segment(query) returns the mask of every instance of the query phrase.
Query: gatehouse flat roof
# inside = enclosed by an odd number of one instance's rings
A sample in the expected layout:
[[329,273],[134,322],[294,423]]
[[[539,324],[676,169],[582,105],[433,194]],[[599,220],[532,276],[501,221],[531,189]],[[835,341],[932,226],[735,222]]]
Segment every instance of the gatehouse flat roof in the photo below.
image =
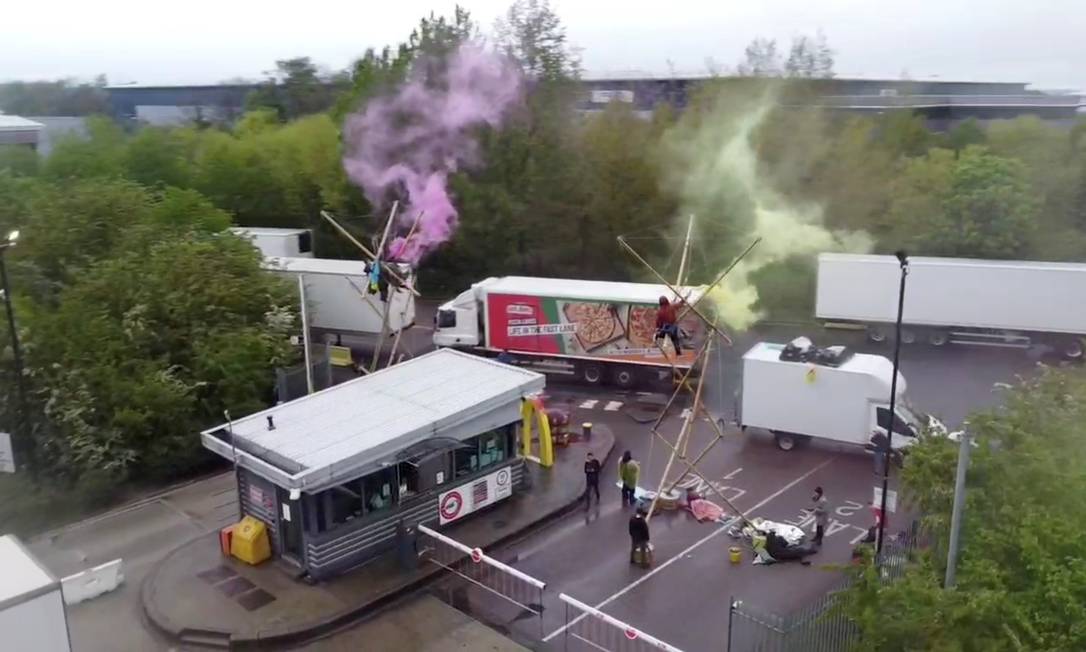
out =
[[[424,440],[439,436],[463,439],[517,421],[521,399],[544,389],[545,378],[540,374],[450,349],[441,349],[382,370],[201,432],[204,446],[230,460],[236,455],[239,464],[283,487],[313,491],[353,479],[374,470],[400,450]],[[269,416],[275,428],[269,430]]]

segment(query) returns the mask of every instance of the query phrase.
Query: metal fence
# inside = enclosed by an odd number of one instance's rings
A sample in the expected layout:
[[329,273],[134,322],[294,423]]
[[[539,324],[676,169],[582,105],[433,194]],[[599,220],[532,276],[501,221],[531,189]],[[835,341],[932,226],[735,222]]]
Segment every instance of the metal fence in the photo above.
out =
[[566,615],[566,625],[564,629],[564,650],[595,650],[605,652],[648,652],[658,650],[666,652],[682,652],[678,649],[626,623],[564,594],[558,595],[565,605]]
[[510,603],[527,614],[539,620],[540,637],[543,631],[543,611],[545,583],[484,554],[480,549],[467,546],[421,524],[418,529],[424,538],[422,542],[426,549],[425,559],[476,586]]
[[[728,652],[846,652],[858,641],[859,630],[847,615],[850,581],[846,581],[814,603],[788,616],[781,616],[733,598],[729,610]],[[900,578],[905,571],[918,545],[916,527],[887,539],[876,562],[881,581],[888,583]]]
[[[277,386],[277,401],[286,402],[307,395],[307,383],[305,371],[305,363],[293,367],[276,369]],[[313,376],[314,391],[325,389],[332,385],[332,369],[327,349],[325,346],[313,344],[311,351],[311,365]]]

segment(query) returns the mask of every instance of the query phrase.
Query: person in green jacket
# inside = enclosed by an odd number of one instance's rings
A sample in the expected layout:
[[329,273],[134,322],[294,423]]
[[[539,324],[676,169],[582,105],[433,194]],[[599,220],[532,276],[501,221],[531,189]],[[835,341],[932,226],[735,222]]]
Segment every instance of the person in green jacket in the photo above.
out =
[[637,461],[633,460],[631,452],[626,450],[619,462],[619,476],[622,486],[622,497],[623,507],[627,504],[633,506],[636,502],[635,491],[638,483],[640,467]]

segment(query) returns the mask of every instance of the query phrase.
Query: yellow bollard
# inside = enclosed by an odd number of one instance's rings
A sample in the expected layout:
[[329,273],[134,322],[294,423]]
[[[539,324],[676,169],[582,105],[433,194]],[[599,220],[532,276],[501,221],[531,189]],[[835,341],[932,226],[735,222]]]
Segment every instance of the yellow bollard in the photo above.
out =
[[737,546],[732,546],[729,550],[729,556],[731,564],[739,564],[742,558],[741,549]]

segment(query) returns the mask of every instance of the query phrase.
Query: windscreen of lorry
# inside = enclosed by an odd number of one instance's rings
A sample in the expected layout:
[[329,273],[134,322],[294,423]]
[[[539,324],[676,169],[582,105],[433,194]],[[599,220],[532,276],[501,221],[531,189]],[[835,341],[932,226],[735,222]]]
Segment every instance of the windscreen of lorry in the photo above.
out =
[[437,328],[451,328],[456,326],[456,311],[449,309],[439,309],[437,316]]
[[919,432],[923,428],[926,423],[926,419],[922,419],[919,412],[915,410],[911,403],[907,399],[903,399],[901,404],[896,406],[897,412],[903,417]]
[[[893,434],[911,437],[915,437],[918,431],[910,424],[903,421],[900,416],[895,416],[894,421]],[[887,429],[889,425],[889,420],[890,411],[888,407],[880,407],[876,409],[877,415],[877,422],[880,428]],[[908,417],[909,413],[902,407],[895,408]]]

